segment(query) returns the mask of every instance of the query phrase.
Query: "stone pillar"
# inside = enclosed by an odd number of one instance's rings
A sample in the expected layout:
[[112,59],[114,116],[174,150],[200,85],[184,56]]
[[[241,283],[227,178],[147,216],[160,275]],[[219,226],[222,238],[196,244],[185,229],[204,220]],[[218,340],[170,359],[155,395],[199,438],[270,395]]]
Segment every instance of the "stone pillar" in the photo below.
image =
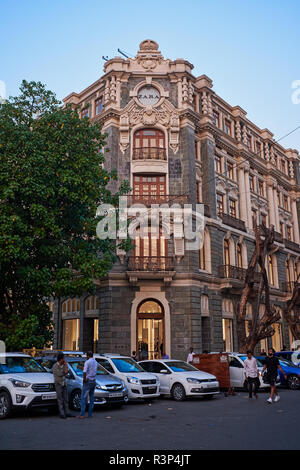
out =
[[81,296],[80,301],[80,312],[79,331],[79,351],[83,351],[84,341],[84,300]]
[[278,207],[277,192],[277,187],[273,188],[274,207],[275,217],[275,230],[278,232],[280,232],[279,213]]
[[209,206],[210,212],[212,218],[216,218],[216,190],[215,167],[215,145],[213,137],[210,134],[206,133],[200,138],[201,148],[201,157],[202,161],[203,181],[202,189],[203,203]]
[[245,168],[244,179],[245,179],[244,192],[245,190],[246,199],[247,215],[248,227],[251,231],[253,228],[252,216],[251,209],[251,195],[250,191],[249,174],[249,168]]
[[267,186],[267,190],[269,206],[269,213],[270,221],[269,219],[270,225],[274,225],[275,228],[276,224],[275,213],[274,202],[273,185],[269,184]]
[[238,171],[239,192],[240,194],[240,219],[244,221],[246,225],[247,227],[248,225],[248,215],[246,198],[245,185],[245,179],[244,168],[240,167]]
[[297,210],[296,199],[295,195],[291,195],[291,209],[293,218],[294,226],[294,239],[295,243],[300,243],[299,234],[299,227]]

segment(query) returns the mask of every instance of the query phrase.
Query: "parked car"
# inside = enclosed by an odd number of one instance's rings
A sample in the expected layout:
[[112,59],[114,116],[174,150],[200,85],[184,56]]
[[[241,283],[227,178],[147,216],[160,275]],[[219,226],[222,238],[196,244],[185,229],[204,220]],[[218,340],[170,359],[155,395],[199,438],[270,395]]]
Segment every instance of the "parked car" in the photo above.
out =
[[[229,361],[230,381],[231,387],[238,388],[242,388],[248,391],[248,385],[245,379],[244,368],[244,362],[247,358],[247,354],[233,353],[229,353]],[[264,383],[262,378],[259,374],[260,388],[264,389],[268,389],[271,385]],[[263,364],[256,358],[260,375],[263,367]],[[280,379],[278,374],[276,385],[280,385]]]
[[300,351],[298,350],[296,351],[286,351],[276,352],[275,355],[276,356],[280,357],[278,358],[286,359],[293,363],[294,365],[299,366],[300,366]]
[[0,353],[0,419],[7,418],[14,409],[27,409],[35,407],[56,406],[57,400],[54,383],[53,375],[47,372],[29,355],[18,353]]
[[[97,373],[95,395],[94,401],[96,405],[107,405],[120,406],[128,401],[128,392],[126,384],[117,377],[111,374],[99,364]],[[68,365],[68,373],[66,377],[66,381],[69,403],[70,407],[76,411],[80,411],[81,393],[83,382],[83,372],[85,359],[81,357],[71,357],[65,356],[65,359]],[[36,358],[40,365],[50,372],[56,361],[56,357],[52,356],[42,356]]]
[[128,388],[128,395],[129,399],[151,399],[161,396],[159,391],[160,385],[159,381],[155,375],[147,372],[136,361],[130,357],[124,356],[117,354],[102,354],[104,355],[94,354],[94,358],[109,372],[112,373],[124,381],[125,381]]
[[154,374],[158,377],[160,384],[160,391],[161,395],[170,395],[175,401],[182,401],[191,396],[212,398],[214,395],[219,393],[219,383],[214,375],[198,370],[192,365],[180,360],[166,359],[168,360],[151,360],[139,361],[139,363],[146,371]]
[[[287,376],[287,380],[285,380],[284,376],[281,371],[279,371],[279,375],[281,384],[287,386],[289,389],[296,390],[300,388],[300,367],[295,366],[291,361],[278,357],[280,365]],[[258,357],[257,359],[263,363],[264,357]]]

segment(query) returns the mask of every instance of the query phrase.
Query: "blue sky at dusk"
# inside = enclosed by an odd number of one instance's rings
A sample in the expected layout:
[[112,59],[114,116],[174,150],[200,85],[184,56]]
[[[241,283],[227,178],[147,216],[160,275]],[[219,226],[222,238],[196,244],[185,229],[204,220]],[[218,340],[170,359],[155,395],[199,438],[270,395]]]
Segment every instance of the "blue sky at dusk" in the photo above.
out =
[[[193,63],[195,75],[207,74],[213,81],[215,91],[232,105],[239,105],[248,112],[248,117],[260,127],[270,129],[278,139],[300,125],[300,104],[292,104],[292,83],[300,78],[300,0],[238,0],[187,0],[183,1],[173,0],[129,0],[125,1],[79,0],[0,0],[0,38],[1,42],[0,79],[5,82],[8,96],[17,94],[22,79],[42,81],[61,98],[73,91],[79,92],[100,77],[103,72],[102,56],[115,57],[119,48],[135,56],[142,39],[153,39],[159,43],[159,48],[166,59],[183,58]],[[285,147],[300,148],[300,129],[279,143]]]

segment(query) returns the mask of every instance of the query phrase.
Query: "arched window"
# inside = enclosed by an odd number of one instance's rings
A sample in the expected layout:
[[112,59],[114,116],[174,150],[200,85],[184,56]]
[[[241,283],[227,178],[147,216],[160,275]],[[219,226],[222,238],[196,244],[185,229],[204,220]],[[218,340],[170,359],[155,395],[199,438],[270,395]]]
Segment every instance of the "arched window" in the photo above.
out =
[[99,297],[97,296],[89,296],[85,301],[85,311],[95,311],[99,309]]
[[160,358],[165,351],[164,330],[164,311],[162,305],[157,301],[153,299],[149,299],[142,302],[138,308],[137,313],[137,348],[140,359],[151,359]]
[[151,159],[166,160],[165,135],[161,130],[151,129],[142,129],[135,132],[133,142],[133,159],[136,160],[142,159],[143,160],[153,160]]
[[230,266],[230,250],[229,241],[225,239],[224,242],[224,263],[226,266]]
[[269,255],[268,258],[268,265],[269,281],[272,286],[274,286],[275,283],[274,272],[273,258],[272,255]]
[[203,233],[204,239],[203,237],[203,242],[204,243],[200,242],[199,257],[199,266],[201,270],[204,270],[208,272],[211,272],[211,253],[210,236],[209,232],[206,228]]
[[237,266],[240,268],[244,267],[243,266],[242,249],[242,247],[240,243],[238,243],[237,246]]
[[233,350],[233,322],[234,314],[232,301],[228,299],[223,299],[222,304],[222,318],[223,340],[223,350],[227,352],[232,352]]

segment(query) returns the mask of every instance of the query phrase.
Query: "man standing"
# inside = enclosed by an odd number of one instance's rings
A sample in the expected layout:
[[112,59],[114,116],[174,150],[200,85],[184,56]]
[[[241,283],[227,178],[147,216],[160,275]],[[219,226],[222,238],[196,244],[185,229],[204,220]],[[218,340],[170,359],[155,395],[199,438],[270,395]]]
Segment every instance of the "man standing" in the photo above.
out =
[[92,415],[94,404],[94,393],[96,385],[96,380],[98,364],[96,360],[93,357],[93,353],[88,351],[87,356],[88,360],[85,363],[84,367],[82,395],[81,396],[81,414],[77,418],[85,418],[85,413],[87,398],[89,395],[89,402],[88,417],[92,417]]
[[257,400],[258,396],[257,393],[259,382],[259,371],[257,365],[256,359],[253,357],[252,352],[253,351],[249,350],[247,352],[247,358],[244,362],[244,371],[246,380],[248,383],[249,399],[252,399],[252,390],[254,394],[254,395]]
[[52,370],[54,378],[57,397],[59,411],[61,419],[66,419],[66,417],[71,417],[74,415],[71,415],[68,404],[68,400],[66,382],[66,376],[68,372],[68,366],[63,353],[59,353],[57,357],[57,362],[53,365]]
[[194,348],[190,347],[190,351],[187,357],[187,361],[185,362],[190,363],[194,362],[193,361],[193,357],[195,353],[194,354],[193,349]]
[[272,348],[270,348],[267,356],[264,361],[264,366],[260,375],[263,376],[265,370],[267,369],[267,378],[271,388],[271,395],[267,402],[271,404],[273,400],[273,396],[275,395],[274,403],[275,402],[279,401],[280,397],[276,389],[276,381],[278,373],[277,368],[281,371],[284,376],[285,380],[287,380],[287,377],[283,371],[280,365],[278,358],[274,356],[275,350]]

